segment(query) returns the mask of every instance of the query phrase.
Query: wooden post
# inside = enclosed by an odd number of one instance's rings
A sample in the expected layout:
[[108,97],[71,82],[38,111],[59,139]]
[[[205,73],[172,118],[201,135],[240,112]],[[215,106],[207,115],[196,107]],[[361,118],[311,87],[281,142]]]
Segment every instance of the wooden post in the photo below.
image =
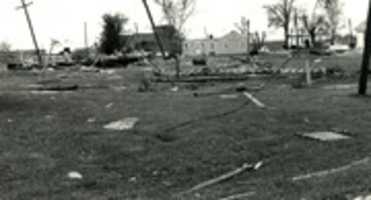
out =
[[251,38],[250,29],[250,24],[251,26],[250,20],[247,20],[246,24],[247,44],[247,61],[248,61],[250,57],[249,53],[250,55],[250,36]]
[[309,60],[308,59],[305,63],[306,78],[306,82],[309,87],[310,85],[311,87],[312,83],[311,68]]
[[166,57],[163,45],[159,36],[156,30],[156,28],[151,12],[147,2],[147,0],[142,0],[143,3],[147,13],[149,19],[153,30],[153,32],[155,36],[156,40],[161,52],[163,59],[166,59]]
[[359,81],[359,92],[358,90],[359,95],[366,95],[367,89],[368,75],[369,71],[369,67],[371,52],[371,0],[369,2],[369,8],[368,12],[367,25],[365,35],[365,45],[363,55],[363,59],[361,69],[361,73]]
[[26,5],[25,0],[21,0],[21,4],[23,4],[17,9],[23,9],[25,14],[30,31],[31,35],[34,45],[38,59],[40,66],[43,66],[43,60],[41,54],[36,37],[34,29],[32,23],[30,15],[28,11],[28,6],[32,5],[32,2],[27,4]]

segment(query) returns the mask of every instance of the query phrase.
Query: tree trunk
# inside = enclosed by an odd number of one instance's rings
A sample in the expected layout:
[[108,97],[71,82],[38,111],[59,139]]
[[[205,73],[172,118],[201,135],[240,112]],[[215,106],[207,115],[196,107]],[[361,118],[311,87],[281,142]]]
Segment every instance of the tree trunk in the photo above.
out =
[[287,25],[284,26],[285,42],[284,40],[285,44],[284,42],[284,47],[285,49],[289,49],[289,26]]
[[175,63],[176,77],[177,79],[180,78],[180,55],[178,54],[176,54],[174,60],[175,58]]
[[361,74],[359,82],[359,94],[362,95],[366,95],[367,89],[368,75],[369,71],[369,67],[371,52],[371,0],[369,2],[369,8],[367,21],[367,25],[365,37],[365,45],[363,54],[363,58],[361,70]]
[[334,45],[335,44],[336,36],[336,30],[334,27],[331,31],[331,40],[330,41],[331,45]]
[[316,43],[316,35],[315,30],[312,30],[309,32],[312,44],[312,47],[315,47]]

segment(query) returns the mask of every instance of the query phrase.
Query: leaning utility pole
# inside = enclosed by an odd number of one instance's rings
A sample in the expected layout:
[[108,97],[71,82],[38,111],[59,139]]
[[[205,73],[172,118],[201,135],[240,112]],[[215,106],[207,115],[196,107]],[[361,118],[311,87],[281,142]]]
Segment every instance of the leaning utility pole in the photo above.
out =
[[246,32],[247,42],[246,40],[247,44],[247,60],[249,60],[250,56],[250,42],[251,38],[250,29],[251,23],[249,19],[246,21]]
[[361,70],[361,75],[359,81],[359,95],[366,95],[367,89],[368,75],[369,71],[369,67],[371,52],[371,0],[369,0],[369,7],[367,21],[367,25],[365,35],[365,45],[363,54],[363,58]]
[[159,36],[156,30],[156,28],[151,12],[147,2],[147,0],[142,0],[143,3],[145,8],[151,24],[153,31],[154,34],[158,45],[159,47],[163,58],[166,59],[166,57],[163,45]]
[[23,9],[25,14],[30,31],[31,35],[35,48],[38,59],[40,66],[43,66],[43,61],[39,47],[37,41],[35,34],[35,33],[30,16],[28,11],[28,7],[33,4],[32,2],[28,3],[25,3],[25,0],[21,0],[21,3],[22,5],[16,9]]

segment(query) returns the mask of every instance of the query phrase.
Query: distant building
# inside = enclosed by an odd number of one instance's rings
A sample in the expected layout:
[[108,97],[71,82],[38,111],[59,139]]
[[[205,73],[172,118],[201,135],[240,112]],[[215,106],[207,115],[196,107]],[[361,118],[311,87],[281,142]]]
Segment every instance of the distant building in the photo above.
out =
[[227,55],[246,54],[248,46],[247,42],[247,38],[235,31],[231,31],[231,32],[222,37],[218,38],[214,38],[213,36],[203,39],[199,39],[189,40],[183,43],[183,54],[187,56],[193,56],[202,54],[209,55]]
[[[145,50],[145,51],[157,53],[161,51],[157,43],[156,38],[154,33],[137,33],[135,34],[127,35],[123,35],[122,38],[123,41],[129,49],[141,50]],[[166,52],[170,54],[170,53],[181,52],[181,40],[177,35],[177,31],[173,26],[169,25],[161,25],[163,26],[158,26],[156,27],[156,31],[158,34],[165,51]]]

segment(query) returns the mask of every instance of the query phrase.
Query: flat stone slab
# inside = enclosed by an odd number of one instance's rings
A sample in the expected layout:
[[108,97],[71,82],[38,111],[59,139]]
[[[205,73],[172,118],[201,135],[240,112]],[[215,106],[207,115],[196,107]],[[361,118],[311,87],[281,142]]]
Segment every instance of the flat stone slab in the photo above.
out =
[[333,141],[346,140],[351,138],[351,137],[341,134],[333,132],[314,132],[312,133],[308,133],[300,135],[302,136],[310,139],[317,140],[326,142]]
[[136,124],[138,123],[139,119],[137,118],[132,117],[130,118],[125,118],[121,120],[113,122],[110,123],[103,127],[105,128],[105,129],[117,131],[122,131],[129,130],[133,129]]

